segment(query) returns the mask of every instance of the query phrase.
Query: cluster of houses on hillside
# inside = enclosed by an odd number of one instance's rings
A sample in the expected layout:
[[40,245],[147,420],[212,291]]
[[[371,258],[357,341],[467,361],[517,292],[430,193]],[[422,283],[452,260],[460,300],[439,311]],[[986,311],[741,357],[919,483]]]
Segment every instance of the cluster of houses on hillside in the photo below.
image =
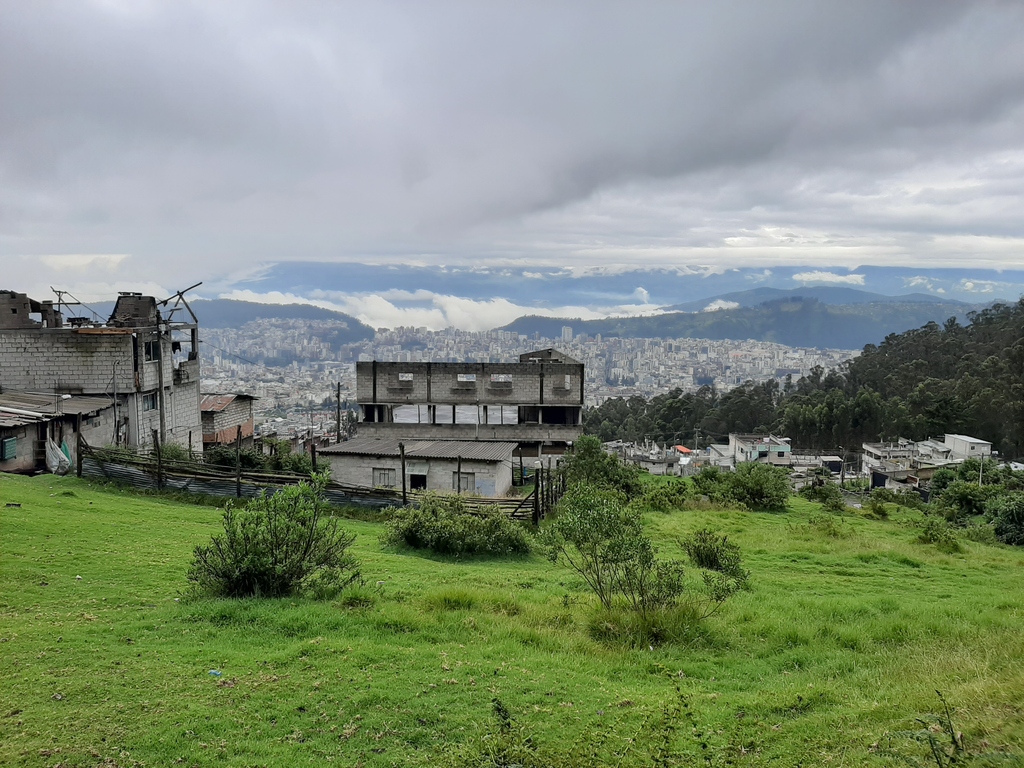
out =
[[92,446],[115,446],[146,450],[162,445],[176,445],[196,456],[215,444],[235,442],[240,431],[251,442],[253,431],[252,397],[240,394],[206,395],[200,391],[199,323],[181,294],[163,301],[136,293],[120,293],[109,319],[69,315],[75,305],[36,300],[14,291],[0,291],[0,472],[32,472],[44,466],[57,451],[73,464],[81,440]]
[[[36,300],[14,291],[0,291],[0,472],[34,472],[48,465],[55,454],[66,467],[75,463],[80,446],[115,446],[144,451],[175,445],[196,457],[217,444],[261,448],[254,428],[253,397],[242,393],[209,393],[200,391],[199,322],[182,294],[163,300],[135,293],[120,293],[109,319],[69,315],[78,304]],[[553,349],[525,353],[514,363],[412,363],[362,362],[357,365],[358,438],[320,446],[319,460],[329,463],[335,480],[355,487],[391,487],[468,492],[497,498],[510,492],[513,475],[559,455],[582,433],[584,366]]]
[[714,444],[699,450],[680,445],[636,444],[617,441],[604,444],[607,450],[643,467],[654,474],[691,475],[707,465],[729,470],[744,462],[763,463],[790,469],[796,485],[823,466],[836,476],[868,478],[872,487],[917,485],[930,479],[938,469],[955,466],[970,458],[988,459],[993,456],[992,443],[978,438],[956,434],[945,434],[942,439],[932,438],[920,441],[901,439],[888,443],[864,443],[858,452],[824,452],[798,449],[788,437],[770,434],[730,434],[726,444]]
[[[243,393],[209,393],[200,391],[199,322],[181,293],[162,301],[135,293],[120,293],[109,319],[65,315],[75,304],[35,300],[13,291],[0,291],[0,471],[33,472],[57,459],[73,465],[79,445],[120,446],[143,451],[173,444],[196,456],[217,445],[261,448],[254,428],[253,397]],[[357,438],[320,445],[319,458],[330,465],[334,479],[350,486],[467,492],[490,497],[506,496],[515,476],[557,460],[582,433],[585,365],[552,348],[522,354],[516,363],[359,362],[355,371],[359,418]],[[823,466],[838,475],[870,477],[872,486],[926,482],[938,468],[992,455],[991,442],[951,433],[940,439],[864,444],[859,453],[802,451],[785,436],[766,434],[730,434],[727,442],[700,449],[679,445],[608,443],[606,449],[657,474],[689,475],[708,465],[731,470],[743,462],[761,462],[790,469],[797,484]]]

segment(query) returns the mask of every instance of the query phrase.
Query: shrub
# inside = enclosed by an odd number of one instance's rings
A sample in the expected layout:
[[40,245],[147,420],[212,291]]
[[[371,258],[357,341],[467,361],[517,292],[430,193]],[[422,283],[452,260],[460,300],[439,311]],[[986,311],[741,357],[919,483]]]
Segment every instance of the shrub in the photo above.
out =
[[730,477],[731,492],[734,499],[752,509],[763,510],[780,510],[784,508],[790,492],[788,475],[785,470],[771,465],[751,462],[745,462],[738,465],[737,469]]
[[531,547],[530,537],[525,529],[496,508],[472,514],[466,510],[463,499],[457,495],[443,495],[428,493],[421,500],[419,506],[393,509],[381,537],[382,544],[393,546],[403,544],[418,549],[426,549],[439,554],[460,556],[467,555],[518,555],[530,553]]
[[633,502],[639,507],[661,512],[668,512],[685,508],[691,496],[689,487],[685,482],[677,480],[670,483],[649,487],[644,494]]
[[1012,492],[996,497],[986,505],[986,510],[994,522],[994,534],[1003,543],[1017,546],[1024,545],[1024,492]]
[[939,495],[953,482],[957,479],[957,475],[952,469],[946,468],[941,468],[935,472],[931,480],[930,489],[932,494]]
[[961,522],[970,517],[981,514],[984,510],[987,500],[1002,490],[1000,486],[979,486],[976,482],[972,483],[967,481],[957,480],[950,484],[942,493],[938,500],[939,504],[944,510],[944,514],[950,521]]
[[955,533],[950,527],[946,520],[940,517],[930,516],[923,523],[918,539],[919,542],[933,544],[942,552],[951,553],[960,552],[961,548]]
[[800,490],[799,495],[807,499],[821,503],[827,511],[839,513],[846,510],[846,504],[842,492],[837,484],[827,480],[820,482],[815,481],[813,484],[806,486]]
[[326,473],[311,475],[310,480],[282,489],[271,495],[264,493],[237,511],[230,502],[223,515],[224,534],[214,536],[209,544],[196,546],[187,579],[208,594],[229,597],[263,596],[276,597],[291,595],[303,590],[315,578],[325,591],[335,593],[360,579],[357,563],[347,552],[355,537],[341,529],[336,518],[332,516],[323,494],[327,479]]
[[[866,502],[865,508],[871,516],[881,519],[888,519],[889,515],[888,510],[882,497],[878,496],[873,492]],[[878,490],[885,490],[883,489],[875,489]]]
[[715,466],[709,466],[702,469],[692,477],[692,482],[697,494],[707,497],[711,502],[722,503],[735,502],[728,473]]
[[844,525],[841,518],[837,518],[833,515],[828,515],[819,514],[808,517],[808,526],[831,538],[846,538],[852,535],[853,532],[849,526]]
[[727,536],[714,533],[705,527],[684,538],[680,543],[692,563],[699,568],[718,572],[734,580],[739,588],[749,588],[749,572],[743,569],[740,549],[735,543],[729,542]]
[[976,524],[965,527],[962,531],[963,538],[980,544],[993,545],[999,544],[1000,540],[997,536],[992,525],[986,524]]
[[[205,451],[203,455],[204,462],[212,465],[232,468],[236,467],[236,452],[233,447],[225,446],[215,446]],[[263,471],[266,466],[265,457],[257,451],[250,449],[242,449],[238,454],[238,460],[242,470],[257,471]]]
[[671,605],[683,591],[683,573],[681,564],[673,561],[657,561],[655,548],[642,530],[639,512],[624,506],[621,495],[585,485],[577,485],[570,488],[558,505],[558,514],[545,530],[545,540],[549,547],[549,557],[553,562],[561,561],[581,575],[607,610],[619,601],[630,609],[644,614],[655,608]]
[[642,487],[640,479],[641,470],[636,465],[624,463],[619,457],[606,452],[597,436],[586,435],[576,440],[570,452],[562,459],[561,468],[567,485],[586,484],[615,490],[630,496],[640,493]]
[[166,443],[160,446],[159,453],[161,458],[165,460],[184,462],[192,461],[192,457],[188,449],[177,444],[173,443]]

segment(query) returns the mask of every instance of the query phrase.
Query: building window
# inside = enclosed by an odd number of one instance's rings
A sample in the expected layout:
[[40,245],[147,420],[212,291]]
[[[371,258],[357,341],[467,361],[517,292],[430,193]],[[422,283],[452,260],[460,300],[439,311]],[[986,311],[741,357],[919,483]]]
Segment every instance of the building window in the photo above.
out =
[[784,451],[778,451],[777,455],[779,459],[780,458],[784,458],[786,456],[785,455]]
[[372,470],[373,482],[374,487],[394,488],[396,485],[396,479],[397,471],[392,468],[375,468]]
[[159,340],[154,341],[146,341],[144,344],[144,357],[145,361],[157,361],[161,359],[161,345]]
[[476,383],[476,373],[458,373],[457,376],[457,381],[461,383],[465,383],[469,382]]
[[158,409],[158,396],[156,392],[143,394],[142,407],[143,405],[143,411],[150,411]]
[[490,374],[490,380],[492,384],[511,384],[513,380],[512,374],[508,373],[503,373],[499,374]]
[[452,472],[452,489],[461,492],[475,492],[475,473],[462,472],[461,475],[457,472]]
[[13,437],[1,439],[0,442],[0,460],[11,460],[16,458],[17,439]]
[[398,375],[398,382],[412,382],[414,379],[414,374],[410,372],[399,372]]

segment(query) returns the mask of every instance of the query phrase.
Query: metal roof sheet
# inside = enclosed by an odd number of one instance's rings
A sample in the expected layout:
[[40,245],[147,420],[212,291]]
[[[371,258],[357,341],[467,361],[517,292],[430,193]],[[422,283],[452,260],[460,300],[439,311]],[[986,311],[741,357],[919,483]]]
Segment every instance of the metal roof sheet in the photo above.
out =
[[0,407],[13,408],[43,414],[47,419],[59,415],[93,413],[113,406],[111,397],[103,396],[77,395],[66,396],[50,394],[6,391],[0,394]]
[[200,410],[208,412],[218,412],[223,410],[231,403],[238,398],[253,400],[258,399],[254,396],[241,393],[226,393],[224,394],[204,394],[200,404]]

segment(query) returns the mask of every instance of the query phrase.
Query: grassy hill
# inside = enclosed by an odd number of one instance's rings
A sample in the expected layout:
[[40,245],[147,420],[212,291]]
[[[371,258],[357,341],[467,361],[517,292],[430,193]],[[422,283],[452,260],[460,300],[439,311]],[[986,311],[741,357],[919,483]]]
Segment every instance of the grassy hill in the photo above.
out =
[[[704,525],[726,533],[743,548],[754,584],[697,631],[688,646],[637,650],[600,644],[588,632],[591,600],[573,575],[541,559],[453,561],[380,548],[378,523],[347,521],[369,586],[338,602],[191,599],[182,594],[191,550],[218,528],[219,510],[97,487],[73,478],[0,477],[0,764],[34,766],[229,765],[480,765],[502,738],[528,738],[540,765],[609,765],[696,764],[707,753],[713,765],[892,765],[887,745],[906,755],[924,755],[919,744],[886,736],[939,709],[936,688],[957,708],[953,719],[974,748],[1024,748],[1024,551],[969,542],[954,556],[917,542],[911,512],[880,522],[859,517],[819,518],[817,505],[794,499],[786,515],[721,512],[650,513],[645,524],[665,555],[679,557],[678,536]],[[510,713],[509,736],[503,737],[494,699]]]

